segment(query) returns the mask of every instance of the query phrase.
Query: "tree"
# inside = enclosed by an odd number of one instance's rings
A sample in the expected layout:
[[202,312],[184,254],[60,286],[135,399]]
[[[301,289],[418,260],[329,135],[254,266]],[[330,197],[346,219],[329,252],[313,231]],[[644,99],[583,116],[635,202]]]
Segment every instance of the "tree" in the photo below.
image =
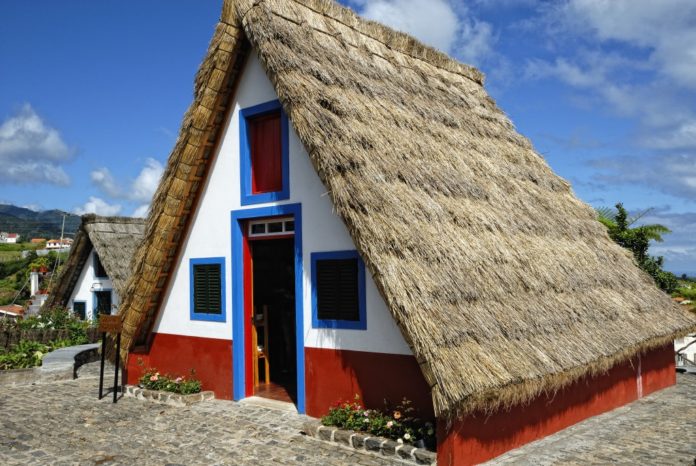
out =
[[664,259],[660,256],[656,257],[648,255],[648,250],[651,240],[663,242],[662,236],[672,232],[666,227],[659,224],[651,224],[632,227],[632,225],[650,211],[645,211],[636,216],[629,218],[628,213],[621,203],[617,203],[614,210],[606,207],[597,209],[598,220],[607,228],[609,235],[616,243],[632,252],[639,267],[651,276],[659,288],[668,293],[673,292],[678,286],[677,277],[670,272],[662,270]]

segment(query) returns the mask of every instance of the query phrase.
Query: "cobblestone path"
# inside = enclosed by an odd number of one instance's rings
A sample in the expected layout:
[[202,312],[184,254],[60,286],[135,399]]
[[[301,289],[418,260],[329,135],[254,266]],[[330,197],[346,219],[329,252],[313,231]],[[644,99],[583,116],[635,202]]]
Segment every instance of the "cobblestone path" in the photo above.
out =
[[215,400],[181,408],[123,397],[115,406],[110,395],[100,401],[96,399],[98,383],[93,367],[88,370],[88,376],[73,381],[13,387],[0,387],[0,465],[48,464],[53,465],[249,465],[358,465],[373,466],[405,464],[399,461],[356,452],[301,435],[301,424],[307,418],[296,414],[246,404]]
[[596,465],[612,464],[641,465],[677,465],[681,464],[696,465],[696,374],[677,374],[677,385],[650,395],[638,401],[579,423],[557,433],[509,452],[486,464],[489,465],[532,465],[537,466],[561,464]]
[[[55,465],[184,465],[212,464],[257,465],[279,464],[296,465],[383,465],[404,463],[352,451],[306,437],[299,433],[304,417],[296,414],[227,401],[210,401],[184,408],[177,408],[124,397],[114,406],[109,396],[99,402],[96,398],[97,380],[92,366],[74,381],[28,386],[0,387],[0,465],[50,464]],[[696,457],[696,375],[678,375],[678,386],[658,392],[630,405],[588,420],[506,454],[489,463],[497,465],[602,464],[693,464]]]

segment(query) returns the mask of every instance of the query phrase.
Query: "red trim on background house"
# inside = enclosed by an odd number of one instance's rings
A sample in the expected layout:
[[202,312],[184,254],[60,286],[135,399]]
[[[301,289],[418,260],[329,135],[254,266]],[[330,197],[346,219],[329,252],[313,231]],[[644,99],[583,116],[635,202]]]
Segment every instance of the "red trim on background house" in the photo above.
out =
[[[443,420],[438,420],[438,466],[477,464],[489,460],[507,451],[556,432],[578,422],[636,400],[638,396],[637,377],[639,368],[638,359],[615,366],[604,375],[582,379],[561,390],[554,395],[542,396],[528,404],[488,415],[482,413],[457,420],[449,428]],[[641,355],[641,380],[644,395],[674,384],[676,380],[673,347],[671,343]]]
[[434,417],[430,390],[413,356],[344,350],[326,349],[305,347],[306,413],[310,416],[319,417],[327,413],[330,406],[340,400],[353,400],[355,395],[359,395],[368,408],[383,408],[385,398],[393,405],[400,402],[404,397],[410,399],[423,417]]
[[159,372],[174,375],[188,375],[191,369],[195,369],[195,375],[202,383],[203,390],[213,390],[217,399],[232,399],[232,340],[194,337],[161,333],[153,333],[153,339],[148,353],[130,352],[127,363],[127,384],[137,384],[145,368],[156,368]]

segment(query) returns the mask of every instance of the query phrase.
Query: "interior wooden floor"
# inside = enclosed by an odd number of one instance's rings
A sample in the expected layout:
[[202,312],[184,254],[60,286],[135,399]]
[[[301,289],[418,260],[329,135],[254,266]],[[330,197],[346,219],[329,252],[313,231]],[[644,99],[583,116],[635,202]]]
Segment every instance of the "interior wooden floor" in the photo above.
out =
[[290,403],[296,403],[296,394],[294,390],[290,390],[282,385],[271,382],[266,384],[262,383],[256,386],[254,391],[254,395],[257,396]]

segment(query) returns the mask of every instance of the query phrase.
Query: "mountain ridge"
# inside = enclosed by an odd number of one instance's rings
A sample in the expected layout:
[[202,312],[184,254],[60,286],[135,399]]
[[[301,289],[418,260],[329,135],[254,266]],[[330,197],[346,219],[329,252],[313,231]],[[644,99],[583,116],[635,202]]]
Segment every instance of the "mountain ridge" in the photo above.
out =
[[79,215],[69,213],[56,209],[41,211],[36,211],[11,204],[0,204],[0,232],[17,233],[21,235],[20,241],[27,241],[33,238],[39,237],[48,239],[60,237],[63,218],[63,214],[65,214],[65,229],[63,233],[65,237],[73,237],[79,226],[81,219]]

